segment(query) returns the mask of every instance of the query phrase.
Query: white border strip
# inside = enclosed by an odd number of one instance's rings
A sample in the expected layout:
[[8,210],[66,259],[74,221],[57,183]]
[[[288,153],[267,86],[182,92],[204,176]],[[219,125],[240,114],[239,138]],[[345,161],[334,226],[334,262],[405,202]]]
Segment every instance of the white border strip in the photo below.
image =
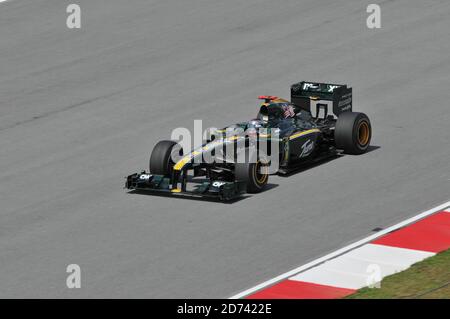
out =
[[254,293],[266,287],[274,284],[315,266],[328,260],[336,257],[356,248],[374,240],[386,234],[422,219],[437,212],[447,209],[450,205],[450,200],[448,202],[426,211],[383,230],[377,233],[344,247],[324,256],[292,270],[264,282],[244,291],[230,297],[228,299],[239,299]]

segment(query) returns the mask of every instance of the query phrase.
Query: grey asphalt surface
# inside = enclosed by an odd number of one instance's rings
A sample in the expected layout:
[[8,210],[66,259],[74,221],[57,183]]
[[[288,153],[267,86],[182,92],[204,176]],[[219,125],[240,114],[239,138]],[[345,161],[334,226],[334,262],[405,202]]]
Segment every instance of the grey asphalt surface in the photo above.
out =
[[[151,0],[76,0],[82,10],[82,29],[66,29],[66,6],[73,1],[49,0],[11,0],[0,5],[0,297],[113,298],[117,297],[220,298],[232,295],[368,235],[377,227],[386,227],[450,199],[450,1],[382,0],[382,29],[370,30],[365,26],[367,1],[297,0],[280,1],[258,0]],[[230,124],[256,116],[258,94],[271,94],[288,98],[290,84],[303,80],[346,83],[354,87],[354,109],[369,114],[374,128],[372,144],[379,147],[364,155],[342,157],[286,178],[271,176],[271,190],[228,204],[130,194],[123,189],[124,176],[146,168],[151,149],[157,141],[169,138],[173,127],[193,127],[194,119],[203,119],[204,127]],[[66,265],[79,263],[82,273],[81,289],[66,289]]]

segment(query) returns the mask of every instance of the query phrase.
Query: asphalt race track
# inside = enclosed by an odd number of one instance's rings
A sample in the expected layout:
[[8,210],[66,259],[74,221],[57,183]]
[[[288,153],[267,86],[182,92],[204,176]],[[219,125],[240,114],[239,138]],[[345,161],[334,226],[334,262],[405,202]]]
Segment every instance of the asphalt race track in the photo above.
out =
[[[291,0],[287,1],[253,0],[126,0],[8,0],[0,5],[0,297],[76,298],[80,297],[225,298],[370,234],[374,228],[388,226],[450,199],[450,2],[446,0],[381,0],[382,29],[366,28],[366,6],[373,1]],[[354,110],[368,113],[374,128],[373,149],[363,156],[345,156],[287,177],[270,176],[271,189],[230,204],[132,194],[123,189],[124,176],[147,168],[149,154],[156,141],[169,138],[173,127],[193,127],[194,119],[202,119],[204,126],[220,126],[255,117],[260,93],[289,97],[289,85],[302,80],[344,83],[353,86]],[[66,28],[66,5],[75,2],[82,7],[82,26],[80,30]],[[81,289],[66,288],[66,266],[78,263],[82,272]]]

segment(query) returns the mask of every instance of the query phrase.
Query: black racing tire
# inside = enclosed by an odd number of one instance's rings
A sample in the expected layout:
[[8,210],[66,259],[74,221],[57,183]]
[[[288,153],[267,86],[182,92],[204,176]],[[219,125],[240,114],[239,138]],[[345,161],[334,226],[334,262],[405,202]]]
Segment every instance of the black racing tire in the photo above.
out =
[[260,159],[256,163],[252,162],[248,163],[235,163],[235,177],[236,181],[246,181],[246,189],[247,193],[258,193],[262,191],[267,184],[269,175],[268,168]]
[[370,121],[367,115],[363,113],[353,112],[345,112],[340,114],[336,123],[334,136],[336,147],[343,150],[344,153],[357,155],[365,153],[369,148],[372,135],[372,130]]
[[173,141],[168,140],[164,140],[157,143],[154,147],[150,157],[149,164],[150,173],[157,175],[163,175],[167,176],[171,174],[173,167],[174,163],[171,156],[174,146],[178,144]]

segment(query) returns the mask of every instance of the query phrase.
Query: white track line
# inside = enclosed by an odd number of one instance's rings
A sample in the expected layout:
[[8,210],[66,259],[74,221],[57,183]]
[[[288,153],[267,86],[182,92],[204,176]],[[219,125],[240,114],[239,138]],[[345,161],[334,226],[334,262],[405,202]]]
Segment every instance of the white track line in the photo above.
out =
[[386,234],[422,219],[437,212],[447,209],[450,205],[450,200],[448,202],[426,211],[392,226],[347,246],[344,247],[324,256],[280,275],[264,282],[244,291],[230,297],[229,299],[239,299],[254,293],[266,287],[288,278],[333,258],[359,247],[380,237]]

